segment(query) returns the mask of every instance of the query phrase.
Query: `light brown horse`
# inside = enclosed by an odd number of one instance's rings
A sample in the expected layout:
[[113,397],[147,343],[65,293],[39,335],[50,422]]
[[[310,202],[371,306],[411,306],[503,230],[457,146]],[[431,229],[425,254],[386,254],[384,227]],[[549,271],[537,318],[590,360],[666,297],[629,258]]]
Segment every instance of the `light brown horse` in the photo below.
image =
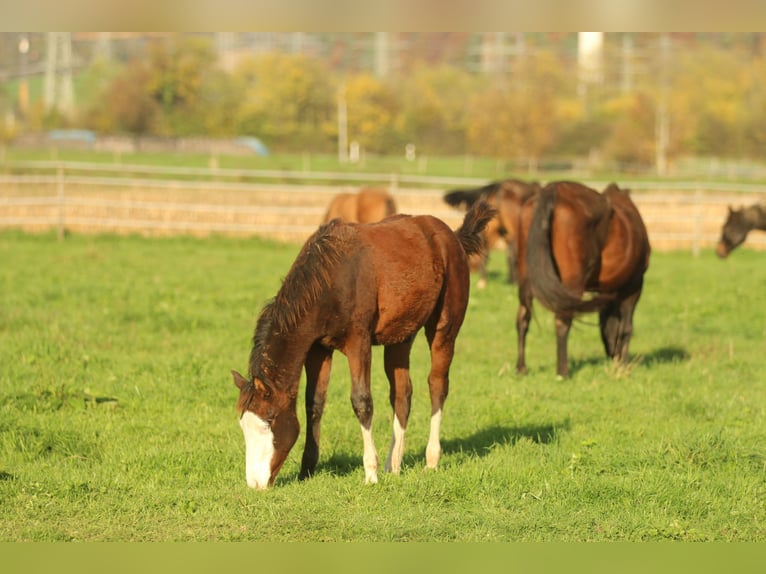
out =
[[377,483],[378,460],[372,434],[373,403],[370,389],[371,345],[384,345],[384,368],[390,385],[390,402],[394,412],[391,447],[385,469],[398,474],[404,451],[404,437],[410,411],[412,388],[409,372],[410,351],[416,335],[423,326],[432,356],[428,379],[431,401],[430,433],[426,450],[426,467],[435,469],[441,453],[439,434],[443,406],[448,393],[450,367],[469,298],[468,256],[481,248],[481,232],[495,211],[485,203],[477,203],[466,215],[459,231],[454,231],[436,217],[398,215],[373,224],[350,224],[335,220],[321,227],[307,240],[274,299],[263,308],[256,325],[247,378],[232,370],[239,393],[238,408],[246,445],[246,484],[263,490],[272,484],[299,434],[296,401],[302,368],[306,374],[305,404],[307,425],[306,438],[299,478],[306,478],[314,472],[319,456],[320,424],[329,382],[333,351],[338,350],[347,356],[351,374],[351,404],[361,427],[364,447],[363,460],[366,483]]
[[[575,182],[555,182],[548,185],[523,206],[519,240],[519,306],[517,316],[518,353],[516,370],[525,374],[525,340],[531,316],[533,297],[555,314],[557,345],[557,374],[562,377],[568,376],[567,337],[575,314],[598,310],[601,336],[607,356],[620,361],[627,361],[635,308],[642,291],[644,275],[649,266],[650,248],[647,231],[640,215],[628,192],[611,183],[603,194]],[[593,299],[582,299],[585,292],[595,292]]]
[[391,194],[382,189],[372,188],[364,188],[356,193],[342,193],[334,196],[326,212],[322,223],[327,223],[333,219],[338,218],[346,222],[367,223],[373,223],[397,213],[396,204]]
[[522,204],[541,188],[537,182],[526,182],[515,179],[499,180],[478,188],[453,190],[444,195],[444,201],[454,207],[470,208],[476,201],[485,200],[497,210],[497,215],[488,224],[484,231],[485,250],[471,257],[471,269],[479,272],[480,278],[476,286],[482,288],[486,285],[488,260],[491,251],[501,238],[505,241],[508,270],[508,282],[513,283],[517,280],[518,238],[519,218]]

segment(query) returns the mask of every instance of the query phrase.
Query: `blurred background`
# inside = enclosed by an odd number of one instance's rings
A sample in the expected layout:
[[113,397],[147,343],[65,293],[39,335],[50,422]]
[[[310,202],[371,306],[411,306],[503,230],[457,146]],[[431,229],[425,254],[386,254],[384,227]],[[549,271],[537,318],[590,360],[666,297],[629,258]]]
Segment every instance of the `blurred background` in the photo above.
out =
[[0,161],[3,189],[0,195],[0,224],[27,227],[56,224],[61,228],[112,228],[118,211],[130,230],[163,228],[200,232],[252,232],[293,240],[304,239],[321,219],[331,194],[368,185],[384,186],[397,196],[401,211],[433,213],[452,223],[463,217],[441,201],[444,190],[512,177],[537,180],[578,179],[601,189],[611,180],[634,190],[656,246],[701,248],[716,240],[727,206],[766,199],[764,149],[766,145],[766,34],[755,32],[672,33],[554,32],[369,33],[285,32],[134,33],[124,32],[0,32]]
[[93,137],[122,136],[128,140],[99,143],[103,147],[131,147],[137,137],[173,138],[194,137],[228,138],[249,137],[259,151],[337,153],[341,161],[351,154],[471,155],[501,159],[510,169],[531,172],[553,166],[584,164],[591,168],[663,175],[724,169],[748,171],[766,143],[766,70],[763,33],[303,33],[101,33],[0,33],[0,106],[2,143],[22,145],[51,129],[78,129],[80,140],[94,145]]

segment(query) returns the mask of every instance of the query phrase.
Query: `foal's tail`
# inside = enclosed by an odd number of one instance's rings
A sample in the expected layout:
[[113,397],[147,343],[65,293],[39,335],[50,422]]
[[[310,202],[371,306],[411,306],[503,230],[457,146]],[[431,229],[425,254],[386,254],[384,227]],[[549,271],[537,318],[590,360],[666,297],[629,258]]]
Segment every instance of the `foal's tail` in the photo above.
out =
[[467,256],[483,252],[485,247],[482,233],[487,224],[496,214],[496,210],[485,201],[477,201],[466,214],[461,227],[455,232]]
[[570,290],[560,279],[554,257],[551,242],[551,229],[557,197],[555,186],[549,185],[537,193],[537,200],[528,234],[526,252],[527,272],[533,295],[547,308],[555,312],[562,313],[588,312],[598,310],[613,297],[606,295],[600,295],[584,300],[576,293]]

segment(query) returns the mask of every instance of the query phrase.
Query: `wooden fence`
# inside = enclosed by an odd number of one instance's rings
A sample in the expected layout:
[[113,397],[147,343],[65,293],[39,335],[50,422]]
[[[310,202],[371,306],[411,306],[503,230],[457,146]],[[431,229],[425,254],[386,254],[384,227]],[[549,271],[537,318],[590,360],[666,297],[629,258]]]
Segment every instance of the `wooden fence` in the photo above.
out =
[[[232,170],[83,163],[19,162],[6,165],[6,174],[0,174],[0,227],[15,227],[31,231],[56,229],[62,239],[66,231],[136,233],[150,235],[183,233],[198,235],[221,234],[254,235],[295,242],[303,241],[316,229],[332,196],[342,191],[354,191],[364,184],[388,188],[394,195],[400,213],[436,215],[455,227],[462,221],[462,213],[446,205],[442,199],[444,192],[451,188],[483,185],[487,181],[468,178],[445,178],[391,174],[362,174],[265,170]],[[727,205],[738,206],[766,201],[766,186],[712,182],[619,181],[620,185],[631,189],[633,197],[646,222],[654,250],[689,249],[696,253],[715,244],[726,216]],[[746,248],[766,249],[766,234],[755,232],[746,241]],[[596,189],[602,189],[608,182],[584,181]]]

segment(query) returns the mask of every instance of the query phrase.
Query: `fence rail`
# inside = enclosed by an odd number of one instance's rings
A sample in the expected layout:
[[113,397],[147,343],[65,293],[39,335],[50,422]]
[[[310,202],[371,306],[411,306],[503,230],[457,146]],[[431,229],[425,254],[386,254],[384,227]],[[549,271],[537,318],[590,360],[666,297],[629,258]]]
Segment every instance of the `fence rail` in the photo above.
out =
[[[370,184],[386,187],[394,194],[400,212],[415,214],[430,213],[456,227],[462,219],[462,213],[446,205],[442,199],[445,189],[483,185],[487,180],[472,178],[419,176],[400,174],[387,174],[198,168],[69,162],[10,162],[3,165],[7,174],[0,176],[0,226],[30,229],[56,229],[62,238],[65,230],[195,234],[228,233],[261,235],[289,241],[303,241],[320,223],[330,197],[334,194]],[[696,252],[715,243],[726,214],[726,206],[766,202],[766,185],[702,181],[619,181],[621,187],[631,188],[634,199],[645,220],[654,249],[691,249]],[[766,234],[753,233],[746,243],[749,248],[766,249]],[[604,181],[583,181],[597,189],[605,187]]]

